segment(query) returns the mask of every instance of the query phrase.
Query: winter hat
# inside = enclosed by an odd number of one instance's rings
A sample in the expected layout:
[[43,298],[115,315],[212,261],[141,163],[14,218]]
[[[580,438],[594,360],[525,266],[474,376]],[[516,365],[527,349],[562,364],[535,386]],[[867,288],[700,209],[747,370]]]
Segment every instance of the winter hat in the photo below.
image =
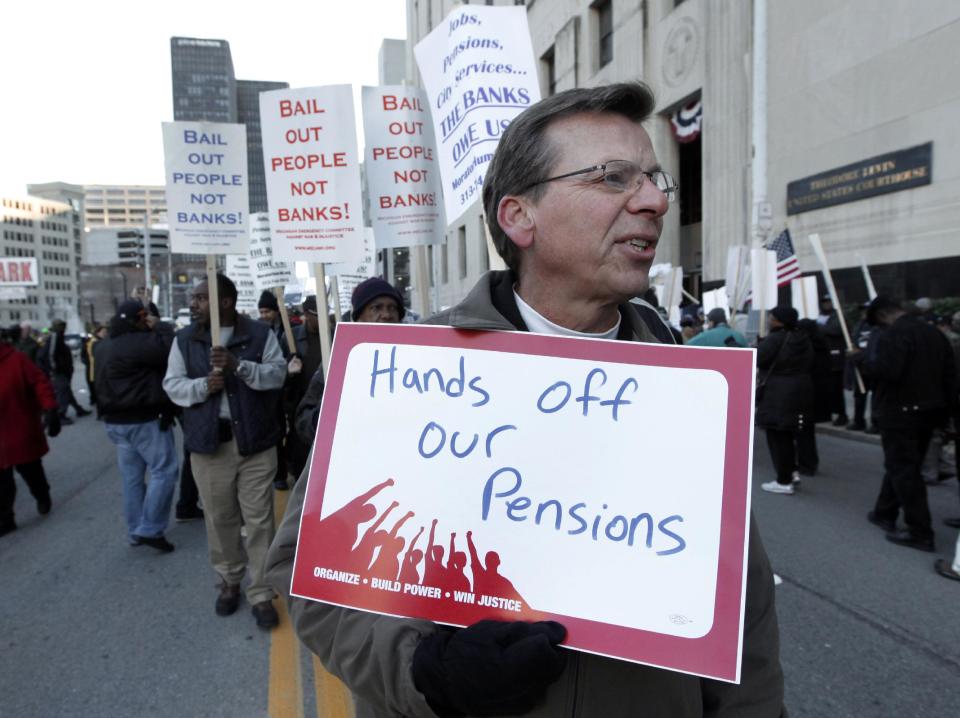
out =
[[268,290],[264,290],[261,294],[258,303],[258,309],[268,309],[274,311],[279,311],[279,305],[276,297],[274,293]]
[[351,300],[352,308],[352,318],[357,321],[365,306],[380,296],[387,296],[396,300],[399,310],[399,317],[402,321],[405,314],[405,309],[402,296],[399,291],[383,279],[376,277],[372,277],[362,282],[354,289]]
[[716,307],[707,314],[707,320],[713,323],[718,324],[727,323],[727,316],[725,310],[720,307]]
[[136,323],[141,315],[145,315],[147,311],[139,300],[133,299],[127,299],[118,306],[116,317],[120,319],[124,319]]
[[788,329],[793,329],[796,327],[799,317],[797,310],[789,306],[778,306],[771,310],[771,315],[775,318]]

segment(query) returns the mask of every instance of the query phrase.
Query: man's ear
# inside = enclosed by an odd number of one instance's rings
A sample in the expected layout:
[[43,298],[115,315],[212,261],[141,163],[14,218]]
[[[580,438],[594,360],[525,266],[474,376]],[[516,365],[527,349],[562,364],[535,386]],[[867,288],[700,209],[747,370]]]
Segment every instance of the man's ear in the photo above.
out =
[[524,197],[507,195],[500,200],[497,210],[497,221],[501,227],[513,243],[520,248],[527,248],[532,245],[534,236],[535,222],[532,205],[528,199]]

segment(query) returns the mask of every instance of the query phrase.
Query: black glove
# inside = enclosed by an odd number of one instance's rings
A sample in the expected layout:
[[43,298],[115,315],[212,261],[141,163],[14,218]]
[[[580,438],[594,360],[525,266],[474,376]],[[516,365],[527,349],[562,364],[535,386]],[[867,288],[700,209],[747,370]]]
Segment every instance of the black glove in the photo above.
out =
[[542,698],[548,686],[559,678],[566,666],[566,653],[558,645],[566,636],[565,627],[553,621],[532,623],[485,620],[459,630],[444,629],[422,640],[415,651],[412,669],[415,686],[426,698],[432,710],[444,718],[467,715],[478,716],[520,715],[529,712]]
[[62,428],[59,414],[57,409],[51,409],[46,412],[45,417],[45,424],[48,436],[55,437],[60,433]]

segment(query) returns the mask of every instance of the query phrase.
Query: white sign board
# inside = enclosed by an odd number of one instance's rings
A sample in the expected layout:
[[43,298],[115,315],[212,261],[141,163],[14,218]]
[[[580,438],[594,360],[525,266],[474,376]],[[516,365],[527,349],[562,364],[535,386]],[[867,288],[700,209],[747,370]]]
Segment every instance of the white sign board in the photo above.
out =
[[792,305],[798,312],[800,319],[816,319],[819,315],[819,305],[817,281],[815,276],[808,276],[795,279],[791,281],[791,289]]
[[9,286],[0,284],[0,300],[23,300],[27,298],[26,287],[20,286]]
[[381,248],[401,247],[443,242],[445,228],[442,205],[441,185],[437,162],[433,127],[427,107],[426,93],[421,89],[413,86],[362,87],[362,98],[365,144],[365,167],[370,219],[377,237],[377,246]]
[[728,248],[725,285],[729,306],[739,311],[744,307],[750,287],[749,251],[746,246],[739,245]]
[[364,241],[364,252],[361,261],[351,264],[329,265],[329,272],[337,275],[339,299],[342,313],[351,309],[351,303],[352,293],[356,286],[366,279],[379,274],[376,259],[376,253],[377,249],[374,237],[374,231],[370,228],[365,228]]
[[[567,629],[566,646],[730,681],[738,680],[749,517],[754,351],[739,349],[701,349],[505,332],[463,332],[453,328],[347,323],[338,327],[308,479],[290,594],[379,612],[467,626],[479,620],[559,620]],[[377,451],[357,451],[365,436],[377,436]],[[648,407],[674,407],[651,423]]]
[[362,240],[363,220],[362,192],[352,92],[350,84],[279,90],[260,93],[260,112],[266,184],[274,256],[283,260],[327,263],[353,260],[359,253]]
[[702,309],[705,315],[715,308],[723,309],[729,317],[730,310],[726,288],[727,287],[723,286],[713,290],[702,292]]
[[776,252],[761,248],[750,250],[752,305],[753,309],[773,309],[777,304],[778,295],[777,286],[777,271]]
[[214,254],[246,254],[248,239],[248,199],[246,129],[245,125],[201,122],[163,122],[167,209],[171,249],[175,253]]
[[226,255],[226,274],[236,285],[238,294],[236,308],[238,312],[245,313],[256,312],[259,295],[251,270],[248,255]]
[[298,281],[295,275],[295,263],[282,261],[274,259],[272,255],[272,242],[269,223],[269,214],[265,212],[251,214],[250,225],[250,240],[249,249],[250,267],[258,293],[268,289],[294,284]]
[[470,5],[455,7],[441,24],[415,46],[415,57],[429,100],[437,143],[447,222],[452,225],[480,196],[484,177],[501,134],[515,116],[540,99],[536,62],[532,49],[525,6],[505,7]]
[[38,286],[38,266],[36,258],[20,257],[0,257],[0,287],[6,288],[34,286]]

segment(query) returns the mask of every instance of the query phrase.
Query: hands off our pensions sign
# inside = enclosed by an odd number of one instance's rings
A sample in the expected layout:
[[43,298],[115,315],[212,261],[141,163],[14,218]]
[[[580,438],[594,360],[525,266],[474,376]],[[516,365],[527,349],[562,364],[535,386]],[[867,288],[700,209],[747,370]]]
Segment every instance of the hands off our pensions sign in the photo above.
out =
[[504,332],[469,332],[443,327],[350,324],[338,326],[317,433],[301,525],[291,594],[379,613],[467,626],[481,619],[561,621],[569,631],[565,646],[727,681],[738,681],[747,547],[754,354],[751,350],[693,349]]

